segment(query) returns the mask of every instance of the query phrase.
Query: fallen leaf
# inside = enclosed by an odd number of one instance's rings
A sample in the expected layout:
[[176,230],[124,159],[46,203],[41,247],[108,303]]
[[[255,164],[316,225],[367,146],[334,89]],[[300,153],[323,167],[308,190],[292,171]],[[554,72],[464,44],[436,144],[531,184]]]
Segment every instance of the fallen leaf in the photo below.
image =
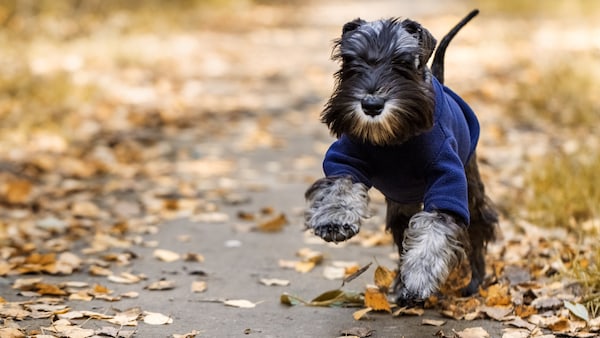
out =
[[258,281],[260,281],[260,283],[268,286],[286,286],[290,285],[290,281],[288,280],[273,278],[262,278]]
[[490,336],[488,332],[484,329],[481,327],[474,327],[472,328],[467,328],[461,331],[455,332],[456,336],[459,338],[489,338]]
[[358,321],[359,320],[363,318],[367,313],[373,310],[372,308],[368,307],[354,312],[353,314],[353,318]]
[[379,289],[383,293],[387,293],[393,282],[396,275],[396,273],[392,271],[385,267],[379,265],[376,269],[374,275],[374,280],[375,284]]
[[303,248],[298,251],[297,251],[296,255],[301,258],[304,262],[313,262],[316,266],[316,264],[320,264],[323,260],[324,258],[323,253],[320,252],[309,248]]
[[254,229],[261,232],[278,232],[282,230],[284,226],[288,223],[287,219],[283,213],[280,214],[273,217],[259,222]]
[[252,308],[256,307],[257,303],[254,303],[250,301],[242,299],[238,299],[234,300],[225,300],[223,303],[227,306],[235,307],[240,308]]
[[422,321],[422,325],[427,325],[439,327],[444,325],[447,322],[443,320],[424,319]]
[[572,314],[581,319],[587,322],[590,320],[588,312],[586,308],[586,307],[581,304],[577,303],[572,303],[568,301],[565,301],[564,304],[565,308],[567,308]]
[[508,318],[506,317],[511,314],[513,310],[512,307],[493,307],[483,306],[479,308],[479,311],[485,313],[488,317],[497,321],[502,321]]
[[315,267],[317,263],[313,261],[300,261],[295,263],[294,268],[297,272],[303,273],[307,273],[313,270]]
[[501,306],[508,305],[512,304],[512,299],[509,294],[508,285],[494,284],[485,289],[480,289],[480,295],[485,298],[485,304],[488,306]]
[[352,306],[363,305],[364,301],[358,294],[344,291],[339,289],[328,291],[318,296],[309,302],[309,305],[314,306]]
[[327,279],[329,280],[344,279],[346,275],[346,268],[343,267],[327,266],[323,269],[323,276]]
[[403,307],[393,312],[393,316],[409,315],[416,316],[420,316],[424,314],[424,310],[423,308],[413,307],[407,308],[409,307]]
[[376,331],[374,330],[369,328],[361,327],[354,327],[352,328],[339,331],[341,335],[346,336],[353,336],[361,338],[369,337]]
[[206,291],[207,287],[207,283],[204,281],[193,281],[191,285],[191,291],[195,293],[200,293]]
[[172,262],[176,261],[180,259],[180,255],[179,254],[169,250],[163,249],[157,249],[153,251],[153,256],[158,259],[165,262]]
[[113,318],[106,320],[109,322],[117,325],[126,326],[137,326],[137,322],[138,318],[143,314],[142,310],[138,307],[134,307],[121,312],[116,313]]
[[150,325],[164,325],[173,323],[173,319],[169,316],[159,313],[144,311],[144,313],[143,322]]
[[342,283],[342,287],[347,283],[355,279],[368,270],[368,269],[372,264],[372,262],[369,263],[350,275],[345,278]]
[[143,288],[151,291],[162,290],[170,290],[175,288],[176,282],[173,280],[162,280],[151,283]]
[[189,262],[197,262],[201,263],[204,262],[205,259],[203,255],[195,253],[186,253],[183,258],[184,261]]
[[365,306],[371,308],[376,311],[386,311],[391,313],[391,307],[387,299],[386,293],[382,292],[378,287],[374,286],[367,286],[365,291],[364,302]]
[[3,327],[5,328],[0,328],[0,337],[7,338],[23,338],[27,336],[19,329],[17,328],[8,327]]

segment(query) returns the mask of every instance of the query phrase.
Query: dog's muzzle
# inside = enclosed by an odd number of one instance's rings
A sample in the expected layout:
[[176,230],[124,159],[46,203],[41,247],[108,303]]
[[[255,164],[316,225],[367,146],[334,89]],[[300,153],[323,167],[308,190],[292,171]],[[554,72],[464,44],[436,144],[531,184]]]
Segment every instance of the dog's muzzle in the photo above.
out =
[[376,96],[369,95],[361,100],[361,107],[364,113],[372,117],[379,115],[383,112],[385,101],[384,99]]

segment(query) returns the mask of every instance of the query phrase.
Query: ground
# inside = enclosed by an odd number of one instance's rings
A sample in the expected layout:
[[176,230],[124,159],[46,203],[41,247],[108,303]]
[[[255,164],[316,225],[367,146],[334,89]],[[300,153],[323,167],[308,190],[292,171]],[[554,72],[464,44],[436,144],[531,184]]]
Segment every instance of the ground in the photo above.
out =
[[[115,337],[204,337],[333,337],[347,335],[381,337],[483,337],[515,337],[598,334],[600,320],[586,317],[576,307],[582,299],[582,286],[561,272],[567,266],[585,263],[595,267],[594,240],[563,228],[541,229],[515,210],[515,206],[528,196],[523,186],[529,166],[555,149],[597,149],[597,139],[588,129],[581,138],[560,138],[548,121],[533,125],[506,113],[525,86],[539,84],[540,69],[558,58],[581,57],[598,61],[598,25],[578,7],[565,7],[573,16],[557,20],[538,13],[519,15],[507,11],[500,15],[493,1],[482,2],[481,14],[460,33],[447,52],[446,83],[467,100],[481,118],[482,134],[478,153],[487,190],[502,212],[498,241],[488,247],[488,281],[480,294],[470,299],[450,298],[433,301],[424,312],[371,311],[360,317],[355,311],[378,304],[335,304],[325,295],[326,306],[286,305],[280,300],[285,294],[308,301],[332,289],[348,294],[366,292],[365,286],[380,283],[374,275],[378,267],[393,270],[399,257],[383,227],[384,202],[376,191],[371,192],[373,215],[355,240],[335,245],[325,243],[303,229],[304,190],[321,175],[322,155],[333,140],[318,116],[332,89],[336,64],[330,60],[332,43],[344,23],[359,16],[368,20],[397,15],[418,20],[439,38],[475,5],[471,2],[391,1],[312,2],[226,1],[191,7],[192,14],[158,6],[135,13],[119,10],[80,27],[76,19],[57,26],[55,17],[38,15],[32,22],[34,6],[19,8],[32,16],[14,19],[0,11],[5,26],[25,36],[21,43],[1,35],[12,44],[0,61],[16,71],[1,70],[0,112],[5,122],[0,128],[0,316],[5,321],[0,336]],[[342,286],[342,280],[371,262],[370,268]],[[37,33],[27,32],[33,23],[45,29]]]

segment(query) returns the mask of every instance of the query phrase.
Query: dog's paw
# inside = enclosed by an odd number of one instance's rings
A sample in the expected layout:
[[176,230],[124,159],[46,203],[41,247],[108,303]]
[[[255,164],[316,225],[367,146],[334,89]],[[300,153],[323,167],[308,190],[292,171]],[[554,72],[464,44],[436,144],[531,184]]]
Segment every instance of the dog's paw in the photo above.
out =
[[451,271],[462,259],[466,259],[464,248],[468,244],[465,229],[456,223],[453,217],[440,212],[419,212],[410,220],[408,229],[404,232],[403,250],[400,263],[400,276],[396,293],[397,298],[401,301],[423,301],[438,292],[443,284],[447,279]]
[[358,233],[360,228],[358,225],[348,224],[335,224],[330,223],[326,224],[318,225],[313,228],[314,233],[321,238],[326,241],[335,243],[345,241],[349,239]]
[[426,299],[429,297],[424,298],[420,295],[406,288],[399,284],[395,290],[393,296],[396,304],[400,307],[423,307]]
[[368,188],[363,183],[353,183],[351,179],[347,177],[328,177],[317,180],[307,191],[305,195],[309,205],[305,213],[305,224],[307,229],[312,229],[316,235],[330,242],[339,242],[347,240],[357,234],[364,219],[368,217],[368,196],[367,192]]

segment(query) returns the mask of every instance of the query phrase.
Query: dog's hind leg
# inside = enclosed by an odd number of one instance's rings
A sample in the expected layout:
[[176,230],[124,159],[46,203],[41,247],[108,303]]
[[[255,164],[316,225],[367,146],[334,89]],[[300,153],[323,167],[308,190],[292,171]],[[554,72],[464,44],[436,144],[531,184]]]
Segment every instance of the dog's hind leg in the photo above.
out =
[[498,216],[494,206],[490,199],[486,196],[484,185],[481,179],[477,163],[476,154],[474,153],[467,164],[465,169],[468,185],[469,207],[471,221],[468,230],[471,248],[469,255],[469,259],[472,270],[472,276],[470,284],[463,291],[463,295],[469,295],[477,292],[480,284],[483,282],[485,275],[485,258],[486,244],[495,239],[495,231],[498,221]]

